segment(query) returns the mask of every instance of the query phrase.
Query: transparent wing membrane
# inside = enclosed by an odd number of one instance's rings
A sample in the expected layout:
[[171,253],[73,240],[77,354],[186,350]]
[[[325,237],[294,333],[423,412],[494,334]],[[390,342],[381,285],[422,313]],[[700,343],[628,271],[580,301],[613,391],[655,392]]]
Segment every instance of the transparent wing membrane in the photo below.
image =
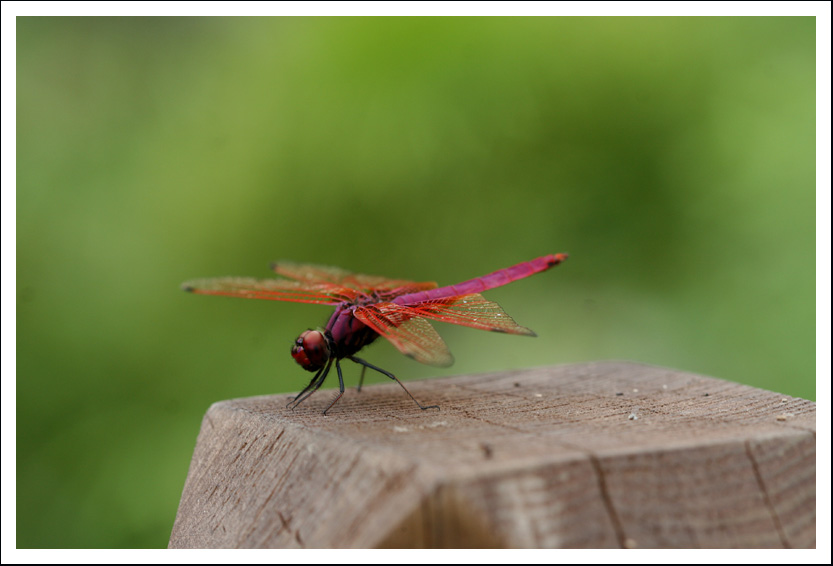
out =
[[424,364],[443,367],[451,365],[453,361],[453,357],[444,341],[428,321],[420,318],[415,318],[411,309],[390,303],[381,303],[355,309],[354,316],[392,343],[400,352]]
[[353,273],[336,267],[323,266],[310,264],[302,264],[281,261],[272,263],[271,267],[274,272],[282,276],[301,282],[325,282],[335,284],[357,290],[367,294],[374,292],[380,292],[391,297],[436,288],[437,284],[432,282],[418,283],[406,280],[394,279],[376,276]]
[[514,334],[536,336],[533,331],[516,323],[497,303],[488,300],[479,294],[466,295],[429,301],[405,307],[411,312],[413,316],[427,318],[453,324],[461,325],[484,330]]

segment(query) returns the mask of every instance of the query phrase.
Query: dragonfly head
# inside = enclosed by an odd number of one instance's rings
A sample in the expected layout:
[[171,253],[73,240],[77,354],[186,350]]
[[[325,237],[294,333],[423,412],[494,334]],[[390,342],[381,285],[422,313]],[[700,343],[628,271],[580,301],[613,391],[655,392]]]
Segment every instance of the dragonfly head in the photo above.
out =
[[291,354],[295,361],[307,371],[315,372],[322,368],[330,358],[330,350],[326,336],[320,330],[307,330],[299,335],[294,344],[291,350]]

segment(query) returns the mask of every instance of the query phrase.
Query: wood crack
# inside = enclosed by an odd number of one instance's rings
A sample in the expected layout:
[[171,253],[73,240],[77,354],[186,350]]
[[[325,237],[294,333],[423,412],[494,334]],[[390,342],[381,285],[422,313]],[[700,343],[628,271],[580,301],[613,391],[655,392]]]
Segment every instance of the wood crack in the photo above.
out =
[[621,548],[626,548],[626,537],[619,517],[608,491],[603,469],[599,460],[596,455],[589,453],[587,454],[595,472],[601,497],[612,524],[618,541]]
[[752,466],[755,477],[764,500],[764,503],[769,512],[778,534],[784,548],[792,548],[785,533],[777,511],[775,509],[758,466],[757,462],[754,456],[750,442],[746,440],[745,444],[746,454]]

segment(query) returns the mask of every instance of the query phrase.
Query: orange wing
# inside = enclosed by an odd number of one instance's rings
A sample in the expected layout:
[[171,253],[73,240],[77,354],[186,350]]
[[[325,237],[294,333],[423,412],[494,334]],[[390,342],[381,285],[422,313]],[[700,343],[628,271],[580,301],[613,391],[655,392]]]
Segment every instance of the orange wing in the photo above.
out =
[[400,352],[422,363],[438,366],[447,366],[453,364],[453,357],[441,337],[426,319],[431,319],[491,331],[523,335],[536,336],[533,331],[517,324],[498,304],[486,299],[479,294],[471,294],[405,306],[390,302],[386,302],[355,308],[354,316],[392,343]]
[[244,298],[334,305],[343,302],[354,301],[362,296],[372,296],[381,301],[390,300],[397,296],[437,288],[436,283],[430,282],[421,283],[353,273],[336,267],[332,267],[288,262],[275,262],[271,266],[274,271],[288,279],[261,279],[237,277],[229,277],[193,280],[181,285],[184,290],[195,293],[228,296]]
[[334,305],[347,301],[355,300],[359,293],[354,289],[326,282],[311,282],[292,281],[284,279],[260,279],[237,277],[226,277],[224,278],[203,279],[188,281],[181,286],[185,291],[201,294],[218,295],[245,298]]
[[436,288],[437,284],[433,282],[416,282],[354,273],[335,267],[281,261],[272,263],[271,267],[277,274],[301,282],[329,283],[356,290],[366,294],[376,293],[387,298]]
[[406,307],[396,306],[409,309],[412,316],[427,318],[444,322],[490,331],[532,336],[536,335],[533,331],[516,323],[497,303],[487,300],[481,294],[477,293],[427,301]]
[[388,302],[365,306],[356,308],[353,314],[359,320],[392,343],[399,351],[421,363],[443,367],[450,366],[453,362],[453,357],[444,341],[427,320],[413,316],[412,309]]

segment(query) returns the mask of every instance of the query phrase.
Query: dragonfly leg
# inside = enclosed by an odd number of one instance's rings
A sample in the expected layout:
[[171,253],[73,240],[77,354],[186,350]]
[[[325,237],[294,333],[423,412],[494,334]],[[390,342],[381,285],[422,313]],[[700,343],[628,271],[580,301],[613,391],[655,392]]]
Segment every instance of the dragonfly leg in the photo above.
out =
[[332,364],[333,358],[331,358],[324,367],[321,368],[315,375],[307,387],[298,394],[291,402],[286,405],[288,409],[291,405],[292,410],[296,407],[318,389],[323,383],[329,371]]
[[309,390],[311,389],[320,376],[324,370],[323,366],[313,377],[309,383],[300,393],[293,397],[291,401],[286,406],[288,409],[290,405],[292,405],[294,401],[300,397]]
[[336,359],[335,363],[337,371],[339,383],[339,393],[333,400],[330,404],[323,412],[324,415],[326,415],[328,410],[343,396],[345,389],[344,384],[341,367],[338,359]]
[[360,392],[362,386],[365,373],[367,367],[368,366],[362,365],[362,371],[361,371],[359,383],[357,388],[357,392]]
[[353,356],[348,356],[349,359],[363,366],[377,371],[385,375],[398,383],[418,406],[423,410],[431,408],[439,409],[439,405],[423,406],[413,396],[399,379],[395,375],[364,360]]

